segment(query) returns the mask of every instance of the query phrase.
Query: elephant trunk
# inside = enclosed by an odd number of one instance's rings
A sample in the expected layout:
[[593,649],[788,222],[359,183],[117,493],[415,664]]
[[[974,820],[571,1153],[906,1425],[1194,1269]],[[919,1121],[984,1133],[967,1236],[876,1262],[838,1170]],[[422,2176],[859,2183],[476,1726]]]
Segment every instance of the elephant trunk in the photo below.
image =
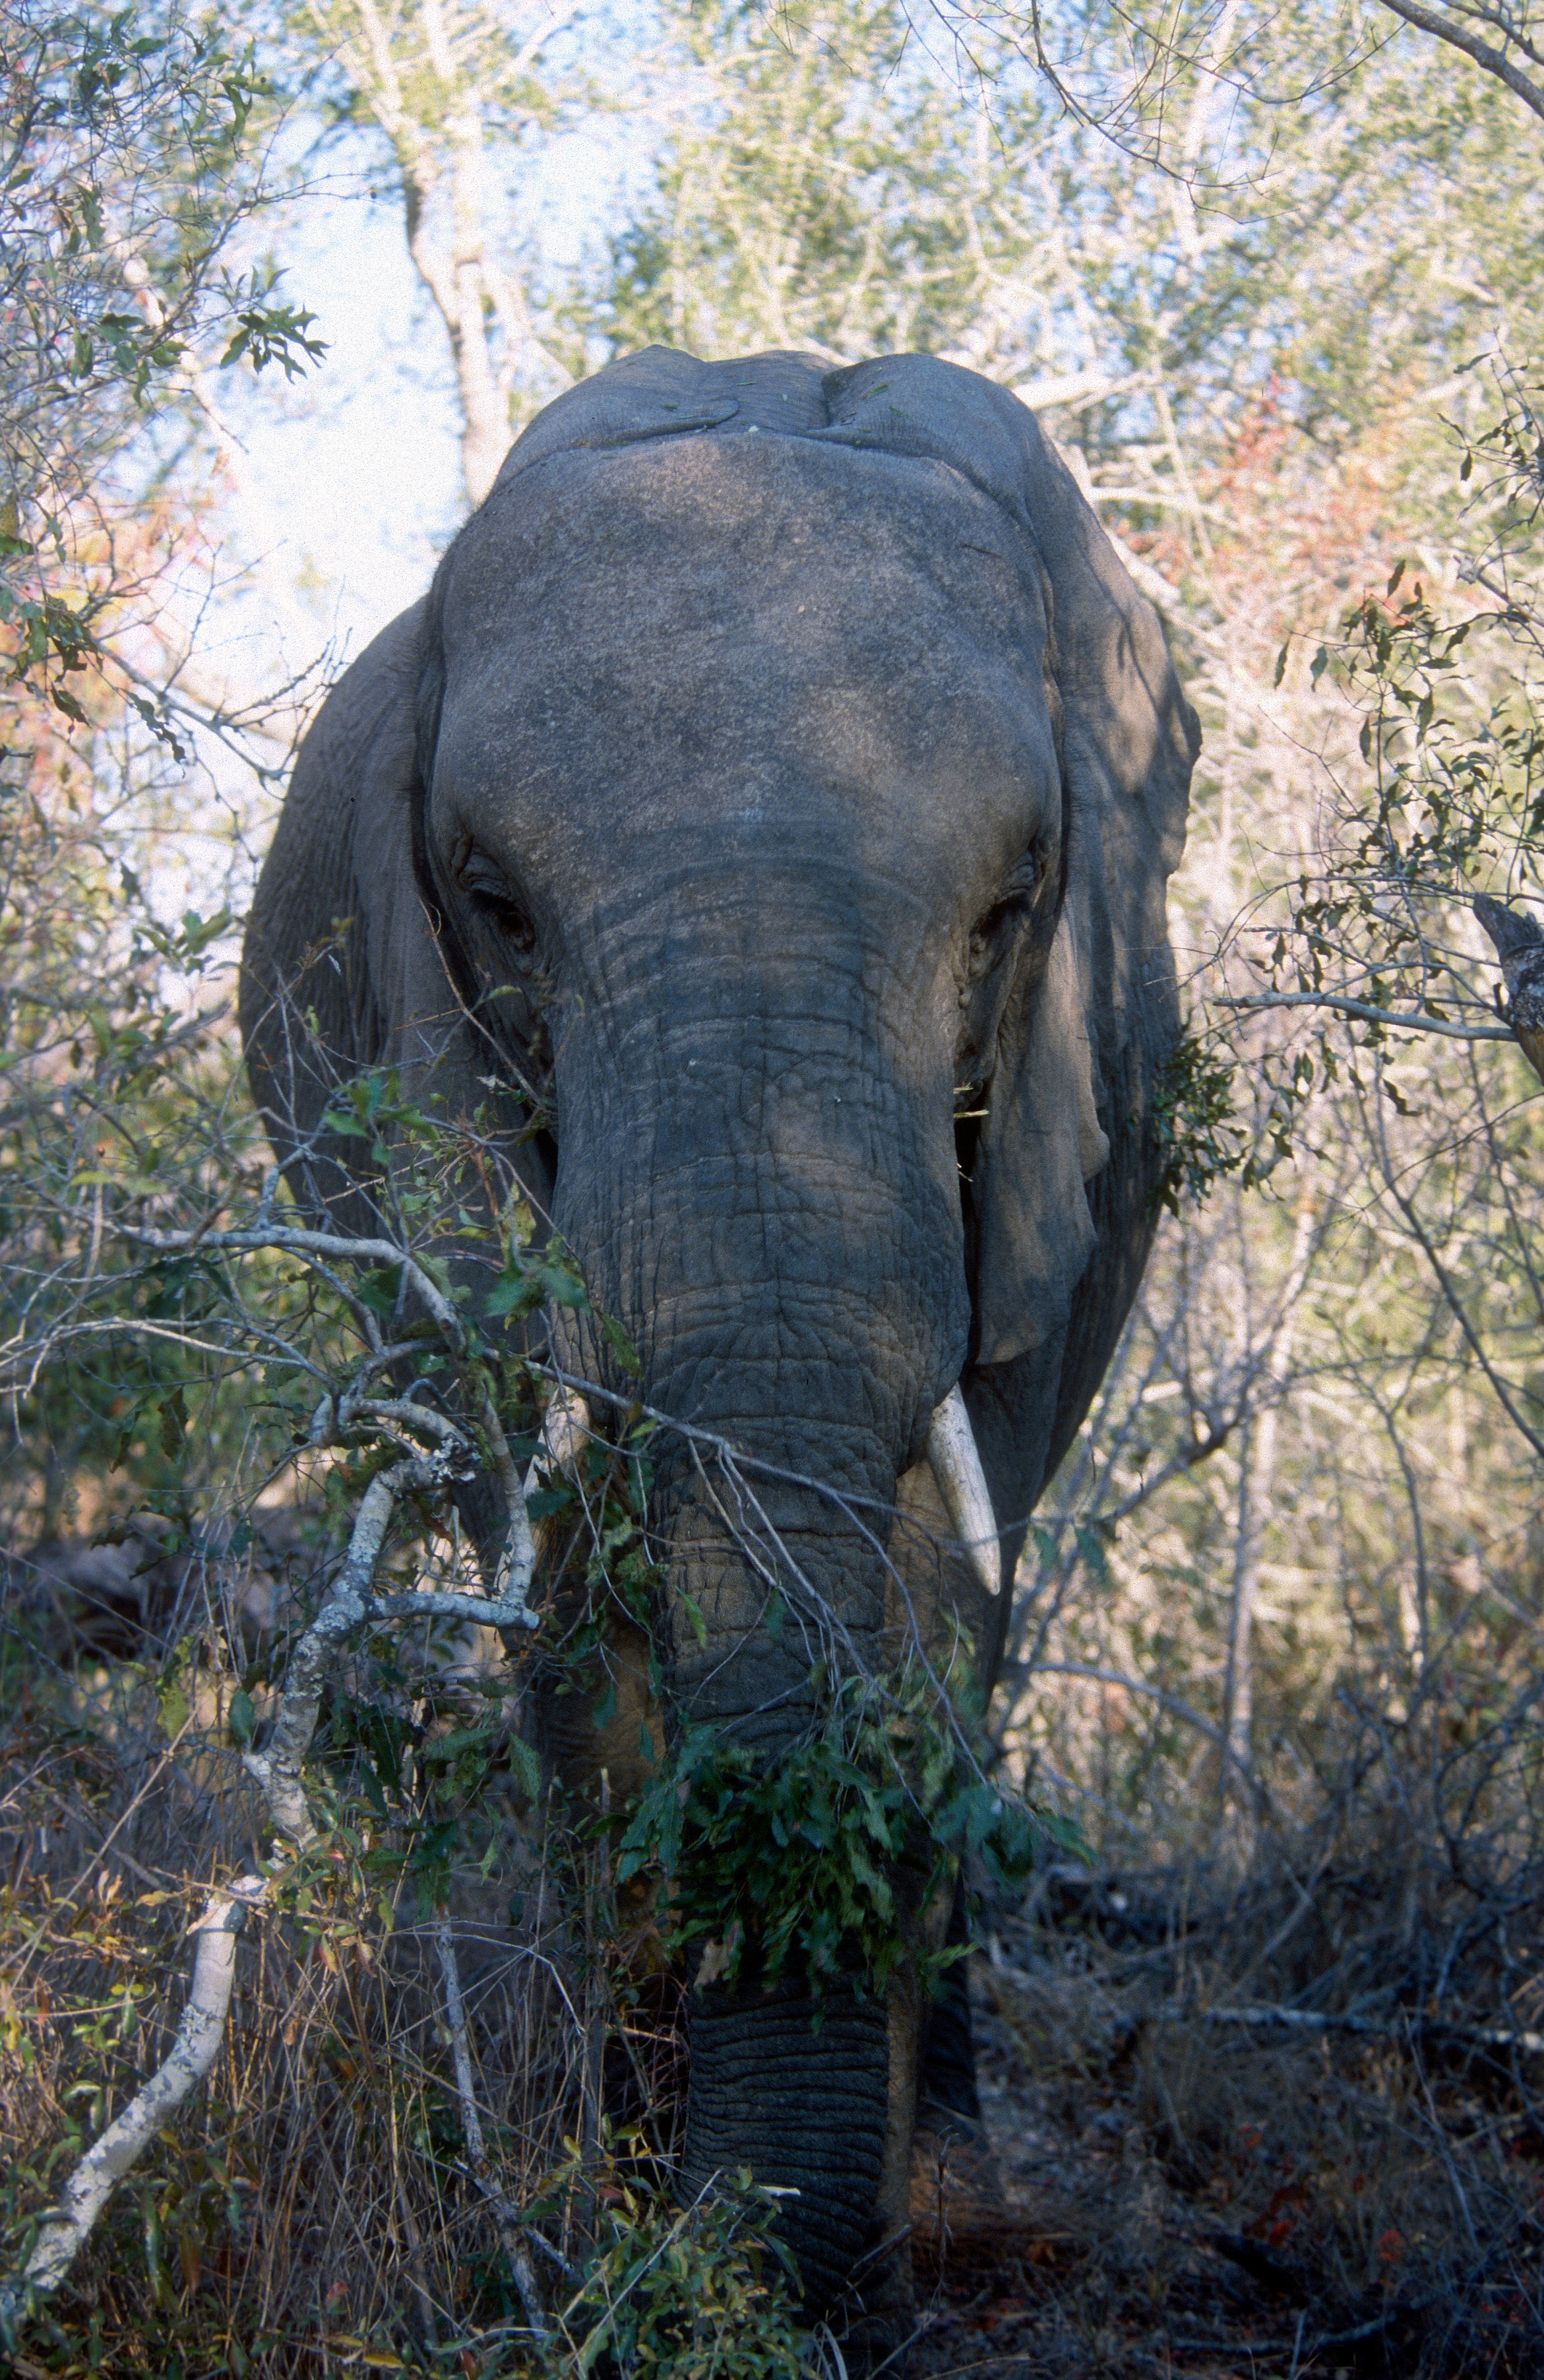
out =
[[[898,1476],[927,1451],[931,1418],[960,1376],[969,1328],[946,1049],[933,1067],[920,1064],[921,1034],[908,1035],[906,1062],[886,1066],[880,1021],[820,1012],[807,975],[802,1007],[762,988],[752,1018],[725,1013],[726,968],[661,1027],[657,982],[646,1007],[614,996],[603,1014],[610,1047],[576,1031],[560,1060],[559,1226],[583,1256],[595,1303],[626,1321],[642,1361],[642,1396],[687,1429],[656,1438],[653,1532],[667,1573],[658,1627],[675,1730],[706,1724],[769,1763],[804,1739],[818,1710],[817,1665],[833,1678],[881,1668],[886,1619],[887,1554]],[[774,1988],[712,1982],[692,1992],[684,2193],[744,2168],[785,2199],[779,2226],[800,2265],[807,2320],[819,2316],[864,2256],[896,2228],[897,2140],[909,2141],[911,2036],[884,1994],[836,1973],[817,2007],[807,1977],[791,1970]],[[773,1042],[779,1014],[819,1035],[813,1050]]]

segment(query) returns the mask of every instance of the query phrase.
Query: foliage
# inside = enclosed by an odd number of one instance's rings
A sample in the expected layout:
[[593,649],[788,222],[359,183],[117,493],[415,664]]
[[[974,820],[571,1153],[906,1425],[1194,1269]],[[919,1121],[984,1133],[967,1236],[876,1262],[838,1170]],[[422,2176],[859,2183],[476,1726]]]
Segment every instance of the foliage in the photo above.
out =
[[1234,1063],[1213,1042],[1186,1030],[1176,1044],[1158,1077],[1153,1097],[1153,1125],[1164,1167],[1156,1199],[1178,1217],[1183,1197],[1203,1199],[1216,1181],[1237,1171],[1251,1182],[1255,1163],[1235,1114]]
[[[533,148],[570,115],[588,80],[561,38],[573,12],[482,0],[299,0],[280,11],[302,57],[301,79],[325,111],[329,134],[373,132],[400,180],[405,239],[415,271],[447,337],[460,406],[462,476],[468,502],[480,503],[492,486],[517,417],[530,410],[533,391],[554,395],[569,376],[551,348],[529,284],[530,225],[519,186]],[[601,28],[593,16],[586,31],[594,44]]]
[[626,2380],[794,2380],[808,2368],[808,2344],[797,2325],[798,2277],[785,2248],[765,2235],[776,2201],[744,2171],[722,2179],[715,2191],[683,2207],[659,2187],[652,2151],[635,2134],[615,2143],[605,2140],[599,2160],[571,2142],[567,2158],[547,2185],[532,2216],[553,2213],[577,2189],[593,2192],[599,2204],[596,2231],[573,2293],[555,2312],[552,2333],[537,2350],[527,2350],[516,2368],[524,2372],[588,2374],[598,2366]]
[[[671,1945],[705,1944],[713,1977],[772,1985],[788,1970],[807,1981],[818,2004],[840,1973],[861,1993],[883,1990],[915,1937],[918,1918],[959,1855],[974,1852],[1001,1888],[1021,1885],[1044,1848],[1044,1825],[1012,1796],[993,1790],[968,1759],[930,1681],[881,1682],[851,1677],[831,1685],[819,1730],[768,1762],[705,1728],[691,1729],[643,1793],[620,1840],[618,1882],[652,1869],[669,1890]],[[926,1955],[922,1972],[934,1984],[954,1951]]]
[[[21,0],[0,32],[0,72],[6,93],[0,177],[0,316],[6,324],[6,364],[0,397],[0,625],[8,634],[10,683],[35,685],[67,719],[85,726],[88,713],[67,680],[103,658],[99,636],[124,589],[98,496],[105,462],[188,385],[189,370],[219,340],[227,364],[246,353],[258,370],[274,358],[290,374],[322,353],[306,310],[276,300],[272,268],[236,272],[226,260],[235,234],[267,197],[249,126],[255,103],[274,96],[250,42],[232,47],[213,20],[200,25],[175,4],[146,9],[49,11]],[[129,691],[149,720],[154,707]]]
[[990,212],[1003,178],[1002,164],[953,81],[908,48],[908,13],[891,0],[821,0],[772,22],[736,6],[677,12],[670,25],[698,103],[672,130],[648,211],[614,242],[600,310],[614,353],[653,340],[719,357],[759,346],[815,347],[835,357],[945,346],[970,314],[982,230],[999,254],[1003,244]]
[[[233,243],[269,197],[253,112],[273,94],[252,48],[177,9],[43,11],[25,5],[7,13],[0,42],[5,80],[0,305],[8,330],[0,391],[0,646],[6,671],[0,778],[0,1089],[7,1132],[0,1170],[0,1232],[6,1336],[25,1342],[38,1292],[81,1253],[98,1278],[92,1319],[22,1385],[6,1501],[46,1537],[71,1512],[82,1479],[94,1509],[105,1476],[137,1465],[140,1489],[176,1530],[186,1524],[192,1485],[184,1462],[190,1371],[169,1327],[165,1281],[128,1267],[108,1221],[115,1185],[151,1197],[182,1168],[234,1161],[216,1115],[230,1084],[206,970],[232,920],[229,904],[201,893],[176,924],[163,921],[157,835],[179,806],[179,775],[191,759],[185,696],[168,698],[145,632],[197,540],[150,449],[173,411],[198,402],[221,346],[244,335],[254,362],[321,353],[303,310],[275,302],[272,270],[237,270]],[[120,1281],[129,1331],[115,1338],[104,1318]]]

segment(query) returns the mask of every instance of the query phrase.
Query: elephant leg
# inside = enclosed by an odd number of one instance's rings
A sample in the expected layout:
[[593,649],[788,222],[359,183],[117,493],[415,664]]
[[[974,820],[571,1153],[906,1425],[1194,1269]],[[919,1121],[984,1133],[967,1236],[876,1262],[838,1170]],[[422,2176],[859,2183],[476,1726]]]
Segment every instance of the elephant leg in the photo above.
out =
[[[946,1970],[941,1993],[925,2012],[918,2083],[917,2125],[909,2170],[910,2213],[913,2235],[920,2251],[944,2263],[951,2248],[991,2246],[1009,2222],[1009,2212],[997,2163],[982,2117],[976,2070],[968,1988],[968,1961],[961,1958]],[[951,1946],[968,1939],[963,1876],[956,1885],[946,1937]]]
[[859,1998],[849,1982],[837,1978],[818,2004],[802,1980],[732,1993],[715,1983],[692,1993],[689,2010],[690,2096],[678,2194],[687,2203],[711,2187],[725,2164],[725,2150],[771,2189],[792,2193],[779,2206],[778,2228],[799,2264],[806,2321],[831,2313],[859,2260],[874,2244],[875,2218],[886,2170],[891,2109],[890,2011],[872,1992]]
[[[924,2007],[918,2094],[918,2124],[927,2125],[932,2117],[956,2117],[978,2128],[982,2120],[977,2077],[968,1981],[968,1958],[959,1958],[945,1969],[938,1995]],[[953,1949],[969,1942],[966,1884],[963,1875],[956,1880],[945,1937],[945,1947]]]
[[914,2302],[910,2252],[910,2172],[920,1997],[914,1966],[908,1960],[883,1998],[838,1980],[817,2005],[801,1981],[732,1994],[714,1985],[693,1993],[690,2005],[691,2091],[687,2141],[677,2187],[686,2201],[711,2186],[723,2139],[733,2135],[738,2154],[763,2184],[793,2193],[779,2205],[776,2228],[797,2259],[805,2322],[830,2321],[841,2340],[846,2367],[855,2376],[888,2357],[911,2327]]

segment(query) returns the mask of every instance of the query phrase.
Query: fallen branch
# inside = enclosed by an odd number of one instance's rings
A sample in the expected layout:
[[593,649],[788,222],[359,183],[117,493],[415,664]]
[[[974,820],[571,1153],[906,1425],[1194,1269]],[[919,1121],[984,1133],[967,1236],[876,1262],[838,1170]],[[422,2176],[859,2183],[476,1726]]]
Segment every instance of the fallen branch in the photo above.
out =
[[11,2339],[28,2297],[49,2295],[59,2286],[117,2183],[213,2066],[222,2042],[234,1980],[236,1938],[249,1910],[260,1907],[269,1888],[265,1879],[249,1876],[213,1891],[192,1930],[199,1940],[188,2001],[171,2050],[156,2072],[79,2161],[65,2186],[57,2207],[43,2216],[39,2233],[19,2274],[0,2291],[0,2333]]
[[1160,2021],[1188,2023],[1198,2013],[1203,2022],[1234,2024],[1258,2029],[1282,2028],[1314,2032],[1341,2031],[1379,2038],[1434,2035],[1483,2046],[1516,2048],[1530,2056],[1544,2056],[1544,2034],[1520,2029],[1473,2026],[1444,2020],[1418,2019],[1403,2014],[1384,2020],[1267,2006],[1248,2009],[1212,2007],[1195,2011],[1165,2011]]

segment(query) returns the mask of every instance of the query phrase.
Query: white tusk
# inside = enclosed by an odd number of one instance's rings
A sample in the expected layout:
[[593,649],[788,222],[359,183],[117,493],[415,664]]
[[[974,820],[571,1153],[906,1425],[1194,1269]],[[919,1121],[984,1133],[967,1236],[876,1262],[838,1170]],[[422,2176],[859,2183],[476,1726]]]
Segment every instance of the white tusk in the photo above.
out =
[[962,1391],[957,1384],[933,1413],[928,1434],[928,1458],[952,1521],[984,1590],[994,1597],[1001,1590],[1001,1550],[992,1506]]

